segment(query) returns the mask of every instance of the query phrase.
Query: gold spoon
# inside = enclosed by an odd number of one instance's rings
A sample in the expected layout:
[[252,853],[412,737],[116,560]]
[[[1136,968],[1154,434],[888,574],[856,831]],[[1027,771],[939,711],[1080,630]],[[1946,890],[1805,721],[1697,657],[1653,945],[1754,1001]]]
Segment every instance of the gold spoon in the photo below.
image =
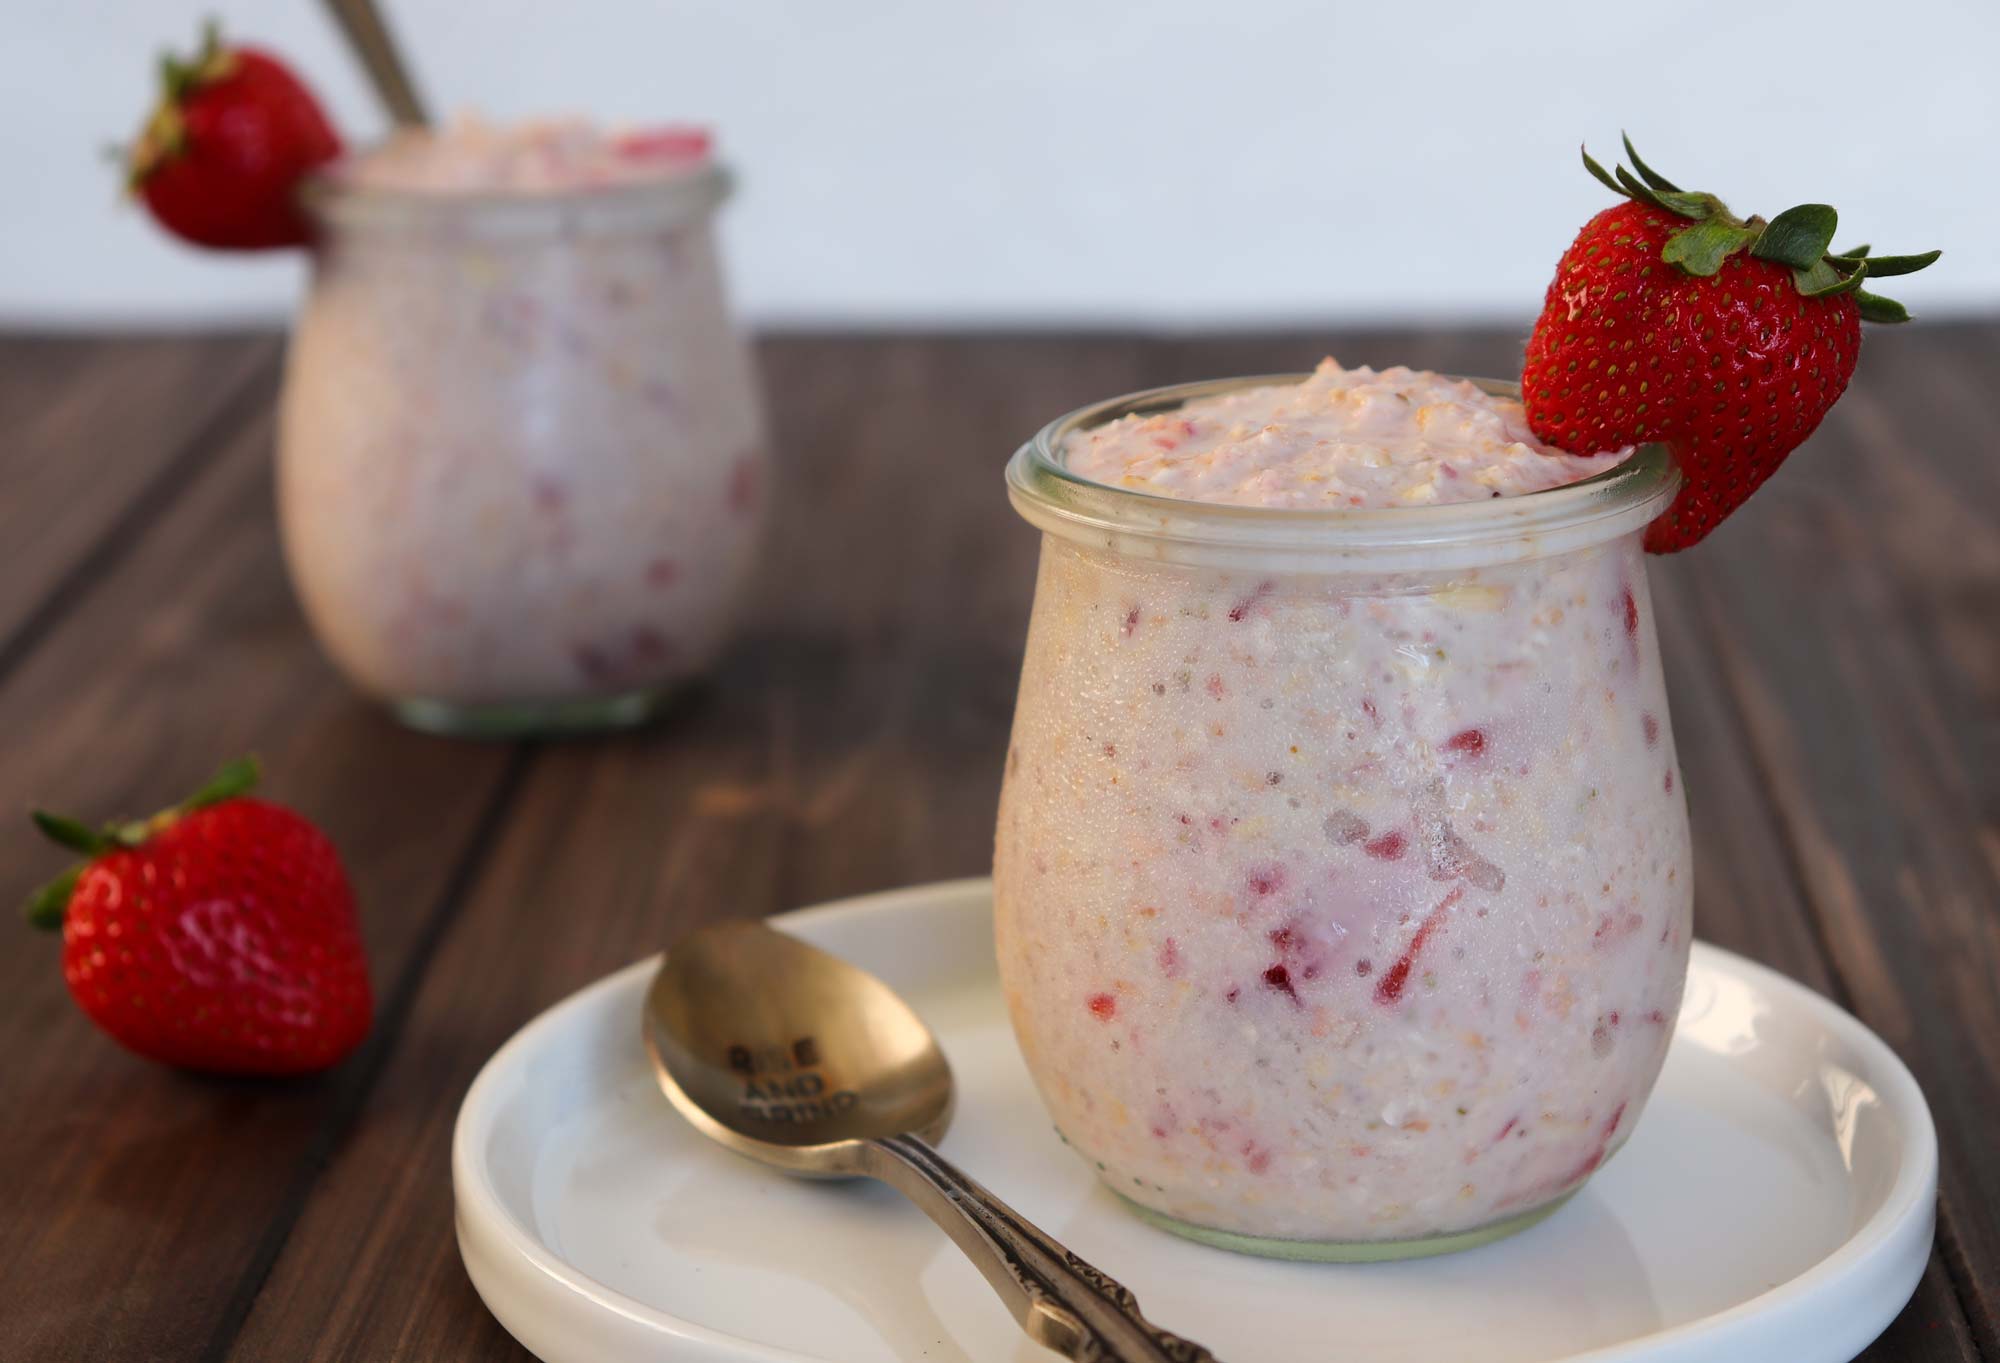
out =
[[672,947],[647,994],[642,1031],[662,1087],[676,1108],[701,1132],[740,1154],[797,1175],[822,1178],[873,1177],[898,1189],[924,1210],[976,1264],[1030,1338],[1072,1359],[1124,1363],[1216,1363],[1210,1351],[1148,1323],[1130,1291],[1067,1250],[946,1160],[933,1147],[949,1123],[953,1102],[952,1073],[934,1038],[916,1014],[885,984],[855,966],[761,924],[736,921],[698,930]]

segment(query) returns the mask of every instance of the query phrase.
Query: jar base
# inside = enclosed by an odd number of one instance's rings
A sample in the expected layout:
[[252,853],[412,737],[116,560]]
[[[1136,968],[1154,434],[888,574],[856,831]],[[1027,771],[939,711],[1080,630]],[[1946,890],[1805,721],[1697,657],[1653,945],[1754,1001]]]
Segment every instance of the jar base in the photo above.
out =
[[678,682],[611,695],[558,700],[467,704],[423,698],[399,698],[390,702],[391,711],[400,722],[415,730],[446,737],[493,739],[577,735],[625,730],[644,725],[660,715],[686,687]]
[[1579,1189],[1573,1188],[1549,1202],[1513,1216],[1456,1233],[1392,1241],[1310,1241],[1251,1235],[1192,1224],[1139,1204],[1116,1190],[1112,1190],[1127,1207],[1152,1226],[1210,1246],[1252,1256],[1308,1262],[1365,1263],[1423,1258],[1479,1247],[1521,1232],[1547,1219],[1568,1202]]

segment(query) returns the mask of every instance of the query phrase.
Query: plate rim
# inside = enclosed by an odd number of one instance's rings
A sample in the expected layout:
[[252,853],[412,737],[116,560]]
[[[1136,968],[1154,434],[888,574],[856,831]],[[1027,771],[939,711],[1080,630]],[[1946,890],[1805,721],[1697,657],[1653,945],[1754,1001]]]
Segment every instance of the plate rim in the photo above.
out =
[[[1872,1084],[1887,1106],[1908,1124],[1900,1167],[1879,1208],[1834,1250],[1795,1276],[1733,1306],[1653,1333],[1562,1356],[1550,1363],[1647,1363],[1711,1356],[1729,1335],[1812,1310],[1868,1266],[1886,1277],[1897,1304],[1885,1319],[1859,1322],[1873,1331],[1857,1339],[1847,1358],[1877,1336],[1913,1294],[1932,1254],[1939,1148],[1933,1115],[1913,1075],[1888,1043],[1840,1004],[1775,969],[1699,939],[1691,949],[1704,968],[1735,976],[1807,1012],[1868,1062]],[[451,1166],[456,1232],[460,1253],[482,1302],[512,1334],[513,1328],[487,1298],[466,1243],[469,1232],[494,1242],[482,1248],[513,1253],[551,1288],[565,1291],[585,1307],[608,1312],[656,1335],[713,1350],[713,1356],[759,1363],[825,1363],[829,1360],[740,1336],[661,1311],[588,1276],[561,1256],[507,1208],[476,1150],[479,1136],[492,1126],[496,1091],[518,1056],[535,1048],[541,1037],[636,975],[652,972],[664,953],[657,953],[594,980],[533,1016],[486,1060],[467,1089],[452,1127]],[[934,903],[992,896],[990,877],[966,877],[856,895],[777,914],[767,920],[781,927],[813,925],[892,910],[916,901]],[[1915,1269],[1891,1260],[1901,1242]]]

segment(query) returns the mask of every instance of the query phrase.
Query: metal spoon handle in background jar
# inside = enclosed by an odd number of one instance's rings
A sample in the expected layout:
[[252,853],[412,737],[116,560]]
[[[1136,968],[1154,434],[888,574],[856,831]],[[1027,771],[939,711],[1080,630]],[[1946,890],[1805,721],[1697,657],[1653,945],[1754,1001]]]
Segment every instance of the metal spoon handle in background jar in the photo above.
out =
[[1217,1363],[1209,1350],[1152,1324],[1145,1318],[1130,1290],[1068,1251],[914,1135],[897,1135],[864,1142],[864,1171],[901,1191],[929,1215],[979,1268],[1031,1339],[1071,1359],[1105,1363]]
[[425,127],[431,122],[388,28],[374,0],[324,0],[350,46],[362,64],[381,101],[399,127]]

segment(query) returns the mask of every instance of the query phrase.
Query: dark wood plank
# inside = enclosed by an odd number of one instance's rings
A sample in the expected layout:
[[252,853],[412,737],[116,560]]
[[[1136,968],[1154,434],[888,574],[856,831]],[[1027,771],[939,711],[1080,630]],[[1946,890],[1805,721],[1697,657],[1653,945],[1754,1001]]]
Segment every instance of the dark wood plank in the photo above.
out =
[[53,595],[75,593],[95,554],[100,560],[121,551],[131,534],[178,493],[195,468],[273,392],[279,341],[268,333],[190,337],[120,338],[0,336],[0,415],[7,432],[0,444],[0,542],[7,545],[8,572],[0,577],[0,676],[33,640],[20,637],[54,621]]
[[1926,373],[1941,351],[1915,332],[1871,337],[1868,364],[1807,455],[1812,464],[1781,474],[1744,524],[1725,526],[1691,569],[1711,618],[1717,658],[1746,716],[1745,739],[1761,766],[1837,979],[1835,993],[1900,1051],[1924,1086],[1938,1120],[1942,1153],[1941,1245],[1981,1350],[2000,1358],[2000,1167],[1992,1159],[1991,1117],[2000,1101],[2000,857],[2000,708],[2000,661],[1992,631],[2000,616],[2000,501],[1978,462],[1992,458],[1973,369]]
[[[0,1024],[38,1040],[0,1084],[24,1120],[0,1139],[0,1154],[50,1177],[28,1191],[20,1222],[43,1231],[0,1252],[0,1262],[49,1289],[0,1330],[5,1357],[186,1356],[204,1340],[247,1356],[487,1356],[509,1347],[469,1293],[450,1243],[442,1145],[463,1083],[490,1048],[542,1004],[652,946],[691,914],[748,912],[983,867],[1035,544],[999,498],[998,461],[1039,421],[1079,402],[1131,387],[1215,373],[1302,367],[1327,348],[1349,360],[1505,373],[1519,352],[1508,337],[1378,335],[1149,343],[1113,340],[795,341],[766,348],[791,478],[757,627],[709,696],[642,740],[558,748],[530,780],[497,860],[415,1000],[408,1039],[318,1083],[281,1089],[189,1084],[117,1056],[70,1012],[46,958],[12,953]],[[1967,993],[1990,961],[1994,707],[1991,493],[1970,356],[1993,353],[1991,329],[1870,347],[1871,374],[1809,457],[1848,441],[1859,496],[1797,512],[1800,526],[1728,547],[1753,519],[1724,530],[1727,571],[1692,557],[1658,565],[1655,580],[1685,773],[1695,794],[1701,931],[1849,1000],[1907,1050],[1912,1040],[1948,1067],[1967,1032],[1992,1020]],[[475,856],[479,826],[505,811],[507,757],[400,735],[339,689],[305,643],[274,562],[261,427],[190,483],[189,495],[0,692],[23,790],[87,809],[144,807],[193,780],[225,749],[255,743],[275,760],[278,790],[327,822],[353,858],[394,1020]],[[1790,704],[1799,659],[1772,644],[1792,616],[1737,594],[1748,579],[1860,606],[1809,661],[1847,682],[1889,738],[1864,734],[1858,756],[1799,750],[1827,736],[1829,713]],[[1972,1358],[1954,1287],[1938,1266],[1872,1358]],[[1995,1263],[1978,1217],[1981,1169],[1962,1193],[1947,1170],[1947,1217],[1959,1291],[1980,1311]],[[1858,875],[1817,801],[1852,821],[1896,803],[1909,867],[1870,846]],[[1991,1071],[1963,1079],[1961,1111],[1939,1105],[1950,1165],[1978,1164],[1977,1112]],[[64,368],[43,354],[0,379],[0,397],[59,381]],[[1820,543],[1888,571],[1825,583]],[[1849,779],[1907,782],[1909,766],[1924,780],[1853,810]],[[0,850],[17,869],[50,864],[7,829]],[[1936,960],[1958,968],[1941,1008],[1925,989]],[[1959,917],[1929,913],[1933,887],[1961,896]],[[603,913],[536,913],[542,903],[612,905]],[[1916,930],[1869,896],[1893,890]],[[365,1099],[366,1120],[345,1147],[339,1136]]]
[[[0,1276],[24,1286],[0,1317],[0,1358],[42,1360],[191,1359],[234,1333],[299,1203],[369,1084],[452,896],[454,874],[495,809],[511,759],[507,749],[451,744],[405,733],[349,693],[317,655],[295,610],[280,566],[272,506],[268,411],[190,473],[189,487],[154,524],[135,530],[122,558],[0,686],[0,722],[7,734],[5,805],[16,811],[33,801],[93,815],[143,812],[178,799],[225,757],[254,749],[266,758],[270,792],[321,822],[342,849],[361,901],[382,1018],[370,1047],[325,1077],[281,1085],[193,1080],[130,1057],[93,1029],[65,996],[54,938],[30,940],[22,929],[0,963],[0,1033],[10,1044],[0,1075],[0,1168],[8,1169],[9,1234],[0,1238]],[[54,873],[62,859],[12,814],[0,826],[0,866],[11,895]]]

